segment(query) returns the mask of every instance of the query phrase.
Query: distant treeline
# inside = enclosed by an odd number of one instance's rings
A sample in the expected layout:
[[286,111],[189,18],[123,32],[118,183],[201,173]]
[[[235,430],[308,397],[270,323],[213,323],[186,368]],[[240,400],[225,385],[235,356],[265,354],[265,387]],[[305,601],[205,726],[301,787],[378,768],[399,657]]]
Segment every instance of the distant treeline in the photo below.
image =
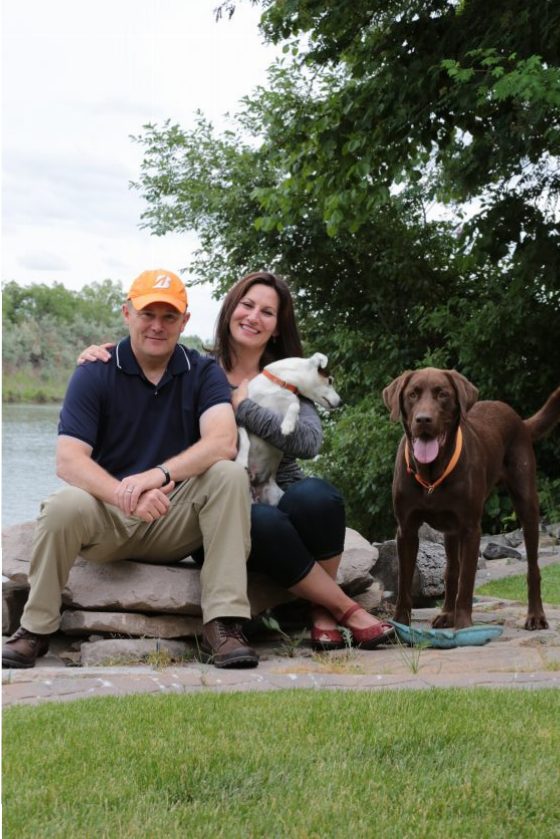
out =
[[[12,281],[2,285],[3,402],[40,402],[61,401],[80,350],[93,343],[116,340],[125,333],[121,312],[124,293],[120,283],[108,279],[82,287],[80,291],[69,290],[59,283],[51,287],[41,283],[23,287]],[[189,337],[189,346],[200,347],[200,339]]]

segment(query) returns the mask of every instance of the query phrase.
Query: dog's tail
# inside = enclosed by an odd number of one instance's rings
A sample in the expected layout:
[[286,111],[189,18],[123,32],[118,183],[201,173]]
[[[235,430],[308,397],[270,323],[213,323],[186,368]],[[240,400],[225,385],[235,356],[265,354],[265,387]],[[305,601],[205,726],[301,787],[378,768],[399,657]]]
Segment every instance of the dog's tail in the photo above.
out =
[[533,442],[546,435],[557,424],[560,419],[560,386],[550,396],[542,408],[530,418],[524,420],[525,425],[529,429]]

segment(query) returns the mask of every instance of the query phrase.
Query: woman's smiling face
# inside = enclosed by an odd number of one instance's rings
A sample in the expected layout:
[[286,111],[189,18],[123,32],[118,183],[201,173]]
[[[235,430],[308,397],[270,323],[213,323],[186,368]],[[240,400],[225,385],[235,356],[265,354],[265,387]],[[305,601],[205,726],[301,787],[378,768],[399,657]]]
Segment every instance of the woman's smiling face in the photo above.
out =
[[240,300],[232,315],[229,326],[232,342],[240,347],[257,348],[263,351],[271,337],[277,335],[278,310],[280,302],[278,294],[274,288],[260,283],[255,283]]

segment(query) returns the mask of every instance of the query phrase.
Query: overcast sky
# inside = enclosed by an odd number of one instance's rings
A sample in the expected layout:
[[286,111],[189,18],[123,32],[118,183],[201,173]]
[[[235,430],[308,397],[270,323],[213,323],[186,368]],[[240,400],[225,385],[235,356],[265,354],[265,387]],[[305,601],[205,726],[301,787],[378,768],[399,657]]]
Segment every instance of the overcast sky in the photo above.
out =
[[[144,206],[137,192],[128,189],[129,180],[138,178],[142,148],[131,142],[128,135],[141,133],[142,124],[170,119],[186,128],[193,125],[196,108],[221,126],[225,112],[235,112],[240,98],[267,81],[265,71],[274,59],[274,49],[263,45],[257,29],[260,10],[241,0],[231,20],[215,21],[213,11],[221,0],[102,0],[89,4],[67,0],[2,0],[2,218],[3,224],[2,279],[23,284],[60,282],[72,289],[107,278],[122,281],[124,288],[143,269],[161,267],[179,272],[187,264],[197,239],[188,235],[151,236],[137,227]],[[195,287],[190,295],[192,316],[187,332],[210,338],[218,306],[207,287]]]

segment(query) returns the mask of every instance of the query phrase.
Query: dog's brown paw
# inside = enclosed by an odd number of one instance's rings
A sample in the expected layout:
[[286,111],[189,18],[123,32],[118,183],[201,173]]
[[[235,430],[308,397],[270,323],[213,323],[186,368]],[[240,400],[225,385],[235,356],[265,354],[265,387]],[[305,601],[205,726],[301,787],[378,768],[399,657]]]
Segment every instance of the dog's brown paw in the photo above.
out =
[[525,629],[531,631],[548,629],[549,625],[543,613],[536,615],[532,614],[528,614],[524,626]]
[[443,612],[434,618],[431,624],[432,627],[441,629],[444,628],[453,628],[455,619],[454,613]]

